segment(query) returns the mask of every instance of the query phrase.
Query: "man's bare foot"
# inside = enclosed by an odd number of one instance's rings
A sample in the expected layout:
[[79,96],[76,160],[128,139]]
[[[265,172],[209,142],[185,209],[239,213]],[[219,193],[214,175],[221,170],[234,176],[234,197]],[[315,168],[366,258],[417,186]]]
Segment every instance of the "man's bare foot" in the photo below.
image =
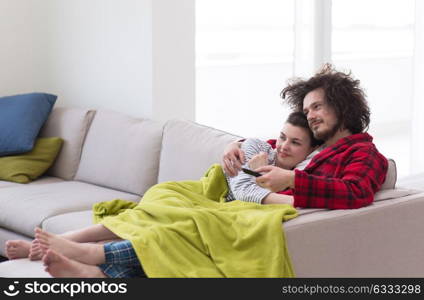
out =
[[31,244],[30,251],[29,249],[29,254],[28,258],[33,261],[37,260],[41,260],[44,254],[43,250],[41,248],[38,240],[36,239],[34,239]]
[[35,237],[39,244],[41,251],[44,253],[49,249],[53,250],[58,253],[62,254],[68,258],[76,260],[82,263],[92,265],[97,265],[105,262],[105,258],[103,245],[99,244],[83,243],[79,243],[75,242],[54,234],[44,231],[40,228],[36,228],[35,231],[36,232]]
[[6,256],[10,259],[27,258],[29,254],[31,243],[32,242],[21,240],[9,240],[7,241],[6,242]]
[[42,260],[45,266],[45,271],[54,277],[65,278],[106,278],[105,274],[101,271],[99,267],[91,265],[84,264],[68,258],[54,251],[49,249],[43,257]]

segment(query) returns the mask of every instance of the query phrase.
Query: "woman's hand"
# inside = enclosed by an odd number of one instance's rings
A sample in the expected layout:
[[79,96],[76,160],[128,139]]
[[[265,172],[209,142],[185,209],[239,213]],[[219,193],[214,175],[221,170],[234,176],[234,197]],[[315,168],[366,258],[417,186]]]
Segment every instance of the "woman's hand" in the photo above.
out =
[[283,169],[275,166],[265,166],[254,170],[257,172],[264,173],[266,174],[256,178],[256,183],[262,187],[274,192],[282,191],[288,188],[294,188],[294,181],[295,175],[294,171],[288,170]]
[[242,142],[233,142],[229,144],[228,144],[224,150],[224,151],[221,164],[226,174],[232,177],[237,175],[245,161],[245,157],[244,152],[240,149],[241,143]]
[[254,170],[260,167],[268,165],[268,154],[264,152],[260,152],[260,153],[255,155],[249,160],[248,164],[250,169]]

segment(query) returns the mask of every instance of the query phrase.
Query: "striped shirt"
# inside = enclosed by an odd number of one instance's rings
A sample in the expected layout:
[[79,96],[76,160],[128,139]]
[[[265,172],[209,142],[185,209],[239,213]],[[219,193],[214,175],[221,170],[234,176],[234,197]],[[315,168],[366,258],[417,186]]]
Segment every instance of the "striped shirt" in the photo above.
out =
[[[227,201],[238,200],[249,202],[255,202],[260,204],[262,201],[271,191],[265,188],[260,187],[255,181],[256,177],[252,176],[241,171],[236,176],[232,177],[226,175],[229,191],[226,198]],[[249,138],[242,143],[241,150],[243,150],[245,154],[245,159],[246,163],[242,166],[249,169],[248,162],[254,155],[264,152],[268,154],[268,165],[276,165],[276,150],[267,142],[253,138]],[[314,155],[318,153],[318,149],[310,154],[307,158],[296,166],[296,169],[303,170],[311,160]]]

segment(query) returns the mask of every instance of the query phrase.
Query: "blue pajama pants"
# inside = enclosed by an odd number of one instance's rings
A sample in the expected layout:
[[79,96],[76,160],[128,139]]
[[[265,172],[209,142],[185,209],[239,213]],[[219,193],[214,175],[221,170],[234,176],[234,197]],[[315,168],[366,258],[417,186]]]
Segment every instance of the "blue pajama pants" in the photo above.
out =
[[107,277],[114,278],[148,277],[145,274],[143,269],[138,258],[130,241],[126,240],[121,240],[123,241],[112,242],[104,244],[105,259],[105,263],[98,266]]

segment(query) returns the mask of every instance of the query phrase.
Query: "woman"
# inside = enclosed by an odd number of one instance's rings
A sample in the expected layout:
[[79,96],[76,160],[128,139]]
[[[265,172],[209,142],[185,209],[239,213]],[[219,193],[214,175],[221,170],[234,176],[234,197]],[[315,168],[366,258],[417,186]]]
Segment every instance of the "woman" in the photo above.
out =
[[[100,223],[75,232],[66,233],[62,235],[55,235],[36,228],[36,238],[32,243],[24,241],[8,241],[5,248],[9,259],[28,257],[33,260],[43,257],[43,261],[49,273],[55,277],[133,277],[142,276],[143,272],[140,264],[130,242],[125,240],[103,244],[95,244],[89,243],[120,238]],[[264,165],[273,165],[287,169],[304,166],[307,164],[298,165],[303,161],[311,156],[320,143],[313,138],[305,117],[302,113],[292,113],[287,120],[273,149],[273,145],[256,139],[248,139],[243,144],[242,149],[246,154],[248,162],[245,166],[254,169]],[[227,196],[227,202],[236,199],[246,201],[251,201],[265,204],[277,202],[288,196],[273,193],[259,186],[255,182],[254,177],[240,172],[237,176],[233,177],[226,176],[230,191]],[[121,259],[126,260],[130,257],[130,263],[120,263]],[[120,256],[124,252],[124,257]]]
[[[253,170],[266,165],[274,165],[283,169],[290,170],[295,168],[300,169],[304,169],[314,155],[318,152],[317,147],[323,143],[315,139],[304,114],[300,112],[295,112],[290,114],[281,131],[280,135],[276,141],[272,140],[268,142],[264,142],[258,139],[248,139],[242,143],[241,148],[237,145],[231,145],[227,152],[227,157],[229,153],[234,152],[246,158],[247,162],[240,167],[248,167]],[[255,202],[264,204],[279,203],[290,203],[291,196],[282,195],[271,191],[258,185],[254,177],[245,173],[240,171],[236,176],[227,176],[227,180],[230,190],[227,200],[232,200],[236,199],[251,202]],[[226,174],[234,174],[232,165],[231,170],[227,167],[229,160],[224,158],[224,167]]]

